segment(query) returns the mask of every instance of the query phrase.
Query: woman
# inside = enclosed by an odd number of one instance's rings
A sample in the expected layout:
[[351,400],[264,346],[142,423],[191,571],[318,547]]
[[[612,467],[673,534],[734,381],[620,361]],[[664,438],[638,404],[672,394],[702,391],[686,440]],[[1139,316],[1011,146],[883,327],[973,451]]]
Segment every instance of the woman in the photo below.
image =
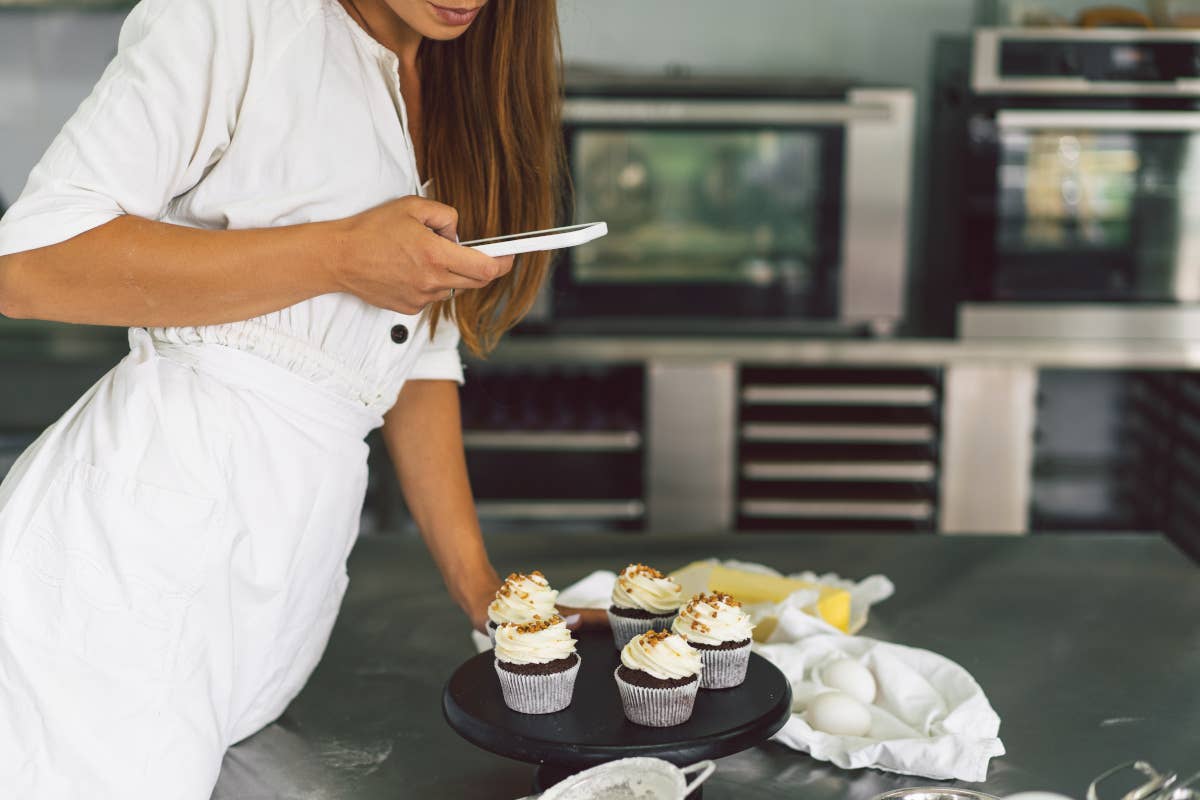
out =
[[381,425],[408,504],[453,597],[479,628],[498,580],[483,548],[464,465],[456,384],[463,379],[457,344],[483,353],[528,309],[548,267],[545,256],[496,261],[456,244],[457,239],[547,227],[555,222],[561,159],[557,25],[553,0],[454,0],[462,9],[409,0],[146,0],[128,16],[115,60],[33,172],[24,193],[0,224],[0,312],[10,316],[130,327],[131,353],[32,445],[0,488],[0,797],[41,798],[208,798],[225,748],[276,718],[299,691],[322,653],[347,582],[343,566],[357,530],[366,477],[366,433]]

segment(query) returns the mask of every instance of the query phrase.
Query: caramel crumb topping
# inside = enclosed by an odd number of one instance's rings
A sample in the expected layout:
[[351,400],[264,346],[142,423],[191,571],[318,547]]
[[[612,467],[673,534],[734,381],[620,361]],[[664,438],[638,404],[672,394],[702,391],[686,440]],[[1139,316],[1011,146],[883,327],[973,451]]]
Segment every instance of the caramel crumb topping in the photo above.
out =
[[708,615],[715,619],[718,615],[715,607],[721,604],[734,608],[740,608],[742,604],[727,593],[715,592],[708,594],[697,594],[689,601],[683,612],[696,617],[698,606],[707,605],[715,609]]
[[515,591],[521,599],[528,599],[529,593],[516,590],[516,585],[524,581],[538,578],[543,583],[548,583],[541,572],[536,570],[528,574],[522,573],[511,573],[507,576],[495,595],[496,599],[511,596]]
[[669,631],[656,630],[643,633],[638,637],[641,645],[647,651],[674,635]]
[[640,563],[630,564],[623,572],[623,574],[627,573],[630,575],[640,575],[656,579],[662,579],[666,576],[656,569]]
[[562,617],[557,614],[548,619],[519,625],[515,623],[503,623],[501,627],[513,628],[518,634],[530,634],[540,632],[563,622]]

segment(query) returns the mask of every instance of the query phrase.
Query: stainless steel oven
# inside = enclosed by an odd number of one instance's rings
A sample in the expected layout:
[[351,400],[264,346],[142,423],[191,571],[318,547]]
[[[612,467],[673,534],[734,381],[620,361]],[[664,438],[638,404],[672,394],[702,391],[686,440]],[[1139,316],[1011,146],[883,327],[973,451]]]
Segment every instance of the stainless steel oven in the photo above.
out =
[[805,86],[770,81],[701,79],[632,80],[573,76],[563,114],[576,220],[607,220],[608,237],[567,253],[555,272],[554,286],[537,313],[560,328],[644,332],[710,330],[716,321],[722,331],[765,329],[892,331],[903,317],[915,100],[910,90]]
[[1200,335],[1200,32],[1161,31],[992,29],[977,31],[974,42],[971,107],[965,132],[968,144],[965,214],[969,302],[960,308],[960,331],[967,336],[1025,336],[1193,338]]

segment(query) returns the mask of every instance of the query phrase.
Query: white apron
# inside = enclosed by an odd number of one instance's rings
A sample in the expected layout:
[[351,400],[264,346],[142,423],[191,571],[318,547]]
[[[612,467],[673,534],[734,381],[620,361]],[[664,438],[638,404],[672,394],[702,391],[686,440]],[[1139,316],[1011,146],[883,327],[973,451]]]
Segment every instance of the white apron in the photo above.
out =
[[322,653],[346,586],[345,561],[357,532],[366,479],[366,433],[382,423],[378,414],[252,355],[218,345],[155,345],[144,330],[131,330],[131,352],[25,453],[0,488],[0,784],[9,798],[207,799],[225,748],[277,717],[303,685]]

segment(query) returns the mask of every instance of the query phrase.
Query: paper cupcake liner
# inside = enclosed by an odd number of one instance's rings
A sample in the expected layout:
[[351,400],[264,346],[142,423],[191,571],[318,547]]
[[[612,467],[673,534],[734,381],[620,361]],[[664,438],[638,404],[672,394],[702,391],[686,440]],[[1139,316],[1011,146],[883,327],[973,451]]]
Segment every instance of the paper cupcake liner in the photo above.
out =
[[571,704],[575,680],[581,665],[581,658],[576,653],[574,665],[566,670],[556,673],[540,675],[514,673],[501,668],[497,660],[495,667],[499,679],[505,703],[510,709],[519,713],[532,714],[546,714],[563,710]]
[[616,648],[620,651],[633,638],[645,632],[652,630],[669,630],[676,614],[645,619],[630,618],[617,615],[609,609],[607,613]]
[[703,666],[701,675],[700,688],[707,689],[720,689],[736,687],[744,682],[747,671],[751,647],[750,642],[736,649],[714,650],[699,648]]
[[638,686],[624,681],[614,670],[614,677],[618,685],[627,719],[636,724],[652,727],[667,727],[681,724],[691,717],[700,686],[698,680],[680,687],[651,688]]

